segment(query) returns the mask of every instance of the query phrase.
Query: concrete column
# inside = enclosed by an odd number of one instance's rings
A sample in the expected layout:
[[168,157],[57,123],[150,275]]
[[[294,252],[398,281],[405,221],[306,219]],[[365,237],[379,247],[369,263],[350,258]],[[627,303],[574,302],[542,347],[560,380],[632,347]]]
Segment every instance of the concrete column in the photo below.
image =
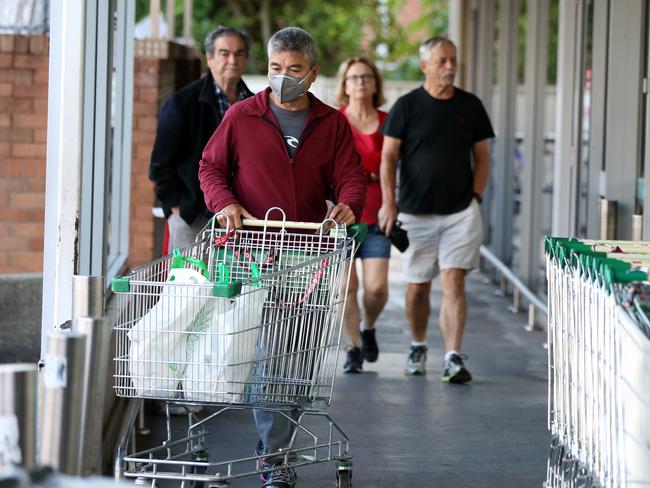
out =
[[192,13],[193,9],[192,0],[184,0],[183,23],[183,33],[184,43],[187,45],[191,45],[194,43],[191,30],[192,24]]
[[501,0],[499,14],[500,32],[498,58],[498,87],[497,91],[498,101],[496,108],[495,127],[497,135],[494,152],[490,185],[493,189],[492,208],[494,232],[491,246],[499,259],[506,264],[510,264],[512,255],[513,193],[513,163],[515,147],[514,133],[515,125],[515,101],[517,81],[517,62],[519,2],[515,0]]
[[166,12],[167,28],[167,32],[166,39],[173,40],[175,36],[175,0],[166,0]]
[[578,88],[580,78],[577,66],[580,66],[579,57],[580,22],[579,15],[580,0],[569,0],[559,3],[558,63],[557,74],[556,129],[552,211],[552,235],[576,235],[577,206],[578,154],[579,132],[576,122],[580,110],[575,105],[579,92]]
[[618,209],[616,239],[632,239],[632,217],[635,212],[636,196],[636,184],[642,157],[642,122],[644,63],[644,20],[647,16],[645,0],[628,0],[624,2],[611,2],[609,12],[608,64],[607,71],[607,126],[605,156],[605,168],[606,178],[604,198],[618,202]]
[[150,0],[149,5],[150,29],[150,39],[159,39],[159,26],[161,7],[160,0]]
[[522,204],[520,238],[521,245],[519,274],[525,285],[534,291],[537,287],[537,277],[540,263],[542,199],[541,187],[543,179],[545,100],[547,71],[548,27],[549,0],[527,0],[527,23],[528,27],[526,45],[525,97],[524,148],[524,166],[522,176]]

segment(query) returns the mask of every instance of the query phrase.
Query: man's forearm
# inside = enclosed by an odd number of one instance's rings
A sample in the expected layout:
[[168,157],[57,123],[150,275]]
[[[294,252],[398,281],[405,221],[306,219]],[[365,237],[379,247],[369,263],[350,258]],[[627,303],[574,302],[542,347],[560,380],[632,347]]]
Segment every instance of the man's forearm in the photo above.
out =
[[475,143],[474,144],[472,149],[474,162],[473,175],[473,191],[481,196],[485,189],[489,174],[489,149],[487,140],[482,140]]
[[473,186],[473,191],[479,194],[483,194],[486,186],[489,174],[489,163],[488,159],[483,159],[475,161],[474,169]]
[[395,205],[396,172],[397,157],[390,155],[382,155],[382,160],[380,168],[380,183],[382,195],[382,204]]

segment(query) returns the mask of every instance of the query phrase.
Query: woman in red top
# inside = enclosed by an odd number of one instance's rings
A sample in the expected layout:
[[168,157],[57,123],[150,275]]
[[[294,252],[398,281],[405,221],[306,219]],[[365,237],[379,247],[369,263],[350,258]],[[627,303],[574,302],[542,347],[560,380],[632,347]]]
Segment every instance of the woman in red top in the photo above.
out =
[[347,357],[344,367],[345,373],[361,373],[363,360],[373,362],[377,360],[378,352],[374,326],[376,319],[385,306],[388,296],[387,276],[390,253],[390,241],[379,229],[377,223],[377,214],[382,202],[379,174],[383,137],[380,131],[381,126],[387,114],[377,109],[384,101],[382,90],[382,80],[374,63],[362,56],[346,60],[339,69],[339,87],[337,100],[352,129],[355,146],[362,159],[367,183],[367,198],[361,221],[368,224],[369,232],[355,256],[362,260],[363,296],[363,317],[357,299],[359,281],[355,266],[352,267],[344,319],[344,332],[348,342]]

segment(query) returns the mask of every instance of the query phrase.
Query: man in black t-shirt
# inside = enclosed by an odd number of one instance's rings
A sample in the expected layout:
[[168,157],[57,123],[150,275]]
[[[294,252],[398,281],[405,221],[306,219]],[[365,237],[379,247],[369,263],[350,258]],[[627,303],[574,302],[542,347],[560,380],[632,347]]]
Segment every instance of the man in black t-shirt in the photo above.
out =
[[[424,85],[397,100],[382,128],[384,138],[381,167],[382,205],[378,215],[380,228],[390,236],[399,205],[401,225],[408,233],[410,246],[402,256],[408,285],[406,303],[412,342],[406,366],[406,374],[425,374],[426,352],[426,334],[430,309],[429,297],[432,279],[440,272],[443,295],[439,319],[445,346],[442,381],[464,384],[472,379],[460,354],[467,310],[464,282],[466,272],[477,266],[482,235],[482,225],[479,207],[488,176],[489,153],[487,139],[495,136],[482,102],[475,96],[453,86],[456,70],[456,48],[451,41],[443,37],[432,37],[420,46],[421,68],[425,76]],[[400,159],[399,203],[395,203],[396,163]]]

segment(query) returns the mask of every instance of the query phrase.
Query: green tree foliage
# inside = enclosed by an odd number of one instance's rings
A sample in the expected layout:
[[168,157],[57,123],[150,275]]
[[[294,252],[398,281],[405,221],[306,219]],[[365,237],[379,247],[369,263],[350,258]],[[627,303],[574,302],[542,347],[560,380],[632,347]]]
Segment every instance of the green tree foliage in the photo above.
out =
[[[556,85],[557,71],[558,35],[559,27],[559,0],[550,0],[549,5],[549,15],[548,36],[547,53],[548,57],[547,68],[547,83],[550,85]],[[528,23],[527,0],[519,0],[518,37],[517,82],[523,84],[525,80],[526,47],[526,43]],[[498,47],[500,32],[499,16],[500,12],[500,0],[495,1],[495,13],[494,36],[495,43]],[[498,53],[495,53],[493,60],[493,83],[497,83],[498,75]]]
[[[281,28],[291,25],[303,27],[313,35],[319,47],[319,60],[323,74],[330,76],[334,75],[340,63],[346,58],[363,54],[375,58],[387,79],[415,80],[423,78],[419,68],[418,47],[423,40],[433,35],[447,34],[448,28],[448,0],[420,0],[420,8],[411,17],[416,19],[405,25],[402,17],[410,7],[406,0],[323,0],[319,1],[285,0],[193,0],[192,36],[200,46],[208,30],[219,24],[245,28],[253,37],[253,47],[248,72],[260,74],[266,71],[266,42],[271,34]],[[555,84],[557,59],[557,41],[559,0],[550,0],[548,80],[549,84]],[[518,80],[522,81],[525,59],[525,40],[527,25],[526,0],[520,0]],[[175,1],[176,35],[181,36],[182,26],[183,2]],[[149,10],[149,0],[136,0],[136,20],[145,17]],[[497,0],[495,10],[495,45],[499,36],[498,21],[499,1]]]
[[[399,79],[420,79],[421,75],[418,65],[417,48],[420,42],[431,35],[445,33],[447,29],[447,12],[448,0],[421,0],[419,9],[412,17],[417,19],[406,26],[398,21],[397,16],[407,8],[405,0],[329,0],[315,1],[281,0],[193,0],[192,36],[200,46],[208,30],[219,24],[244,28],[253,37],[253,48],[247,70],[254,73],[264,73],[266,69],[266,42],[271,34],[281,28],[292,25],[300,26],[310,32],[318,44],[322,74],[333,76],[343,60],[352,56],[365,55],[376,58],[388,78]],[[148,15],[149,0],[136,0],[136,20]],[[176,1],[176,35],[181,36],[183,2]]]
[[[333,0],[314,2],[279,0],[231,0],[225,1],[203,0],[194,0],[192,32],[194,38],[199,45],[209,30],[219,24],[243,28],[253,37],[253,47],[248,68],[251,72],[262,73],[266,72],[266,42],[272,33],[284,27],[293,25],[301,27],[310,32],[318,44],[319,52],[319,63],[324,74],[330,76],[335,74],[340,63],[348,57],[364,54],[372,56],[377,43],[374,34],[379,29],[379,19],[376,0]],[[136,19],[148,15],[148,0],[138,0],[137,4]],[[182,2],[177,2],[176,34],[180,35],[182,20]]]
[[385,44],[384,69],[387,79],[395,79],[414,80],[422,78],[419,62],[418,48],[422,41],[434,35],[448,35],[448,0],[420,0],[420,11],[415,15],[415,19],[404,26],[397,14],[408,8],[405,0],[385,0],[388,13],[384,19],[383,30],[378,42]]

